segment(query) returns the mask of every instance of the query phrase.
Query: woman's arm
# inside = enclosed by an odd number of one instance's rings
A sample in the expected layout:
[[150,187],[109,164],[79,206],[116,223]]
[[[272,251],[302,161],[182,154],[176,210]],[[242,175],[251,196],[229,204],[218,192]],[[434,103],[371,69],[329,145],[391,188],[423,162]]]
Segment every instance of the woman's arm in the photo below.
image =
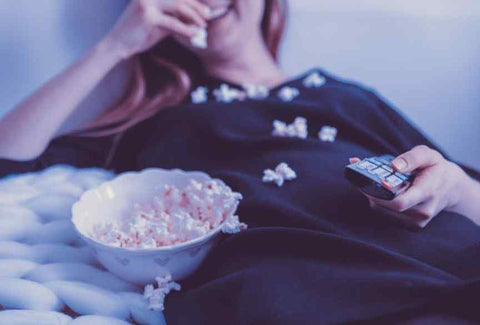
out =
[[457,192],[458,196],[458,202],[449,209],[454,212],[468,217],[475,223],[480,226],[480,182],[468,176],[461,183],[459,187]]
[[39,90],[19,104],[16,108],[7,114],[0,122],[0,157],[15,160],[32,160],[41,154],[64,122],[76,108],[79,104],[96,86],[115,65],[120,61],[120,57],[112,49],[107,42],[101,42],[85,56],[65,71],[43,86]]
[[113,67],[123,60],[130,59],[133,55],[147,50],[164,38],[172,34],[176,34],[189,38],[195,35],[199,27],[204,28],[208,17],[207,7],[196,0],[136,0],[131,2],[111,32],[85,56],[22,102],[0,121],[0,158],[22,161],[35,159],[43,152],[64,122]]

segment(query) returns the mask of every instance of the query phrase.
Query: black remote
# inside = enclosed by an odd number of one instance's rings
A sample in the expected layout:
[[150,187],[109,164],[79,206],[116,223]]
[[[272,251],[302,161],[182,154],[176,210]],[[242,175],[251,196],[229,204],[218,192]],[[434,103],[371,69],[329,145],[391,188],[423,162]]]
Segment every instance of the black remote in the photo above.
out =
[[383,156],[368,158],[362,160],[356,163],[350,164],[345,167],[345,176],[351,183],[367,194],[374,197],[385,200],[392,200],[407,189],[413,181],[414,175],[407,173],[402,173],[394,171],[390,164],[394,159],[394,157],[390,155],[383,155]]

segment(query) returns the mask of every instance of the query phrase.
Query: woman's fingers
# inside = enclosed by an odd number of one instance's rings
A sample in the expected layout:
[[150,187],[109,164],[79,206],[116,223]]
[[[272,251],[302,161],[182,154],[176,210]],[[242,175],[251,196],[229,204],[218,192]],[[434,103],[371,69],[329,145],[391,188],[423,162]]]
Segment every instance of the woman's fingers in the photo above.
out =
[[432,219],[438,212],[437,209],[438,209],[438,205],[433,199],[421,203],[413,207],[406,211],[405,210],[405,214],[419,221],[423,221]]
[[186,1],[180,1],[172,4],[165,8],[165,13],[172,15],[180,19],[185,22],[194,24],[201,28],[206,28],[207,24],[206,21],[208,18],[205,10],[198,10],[196,6],[193,6],[190,2]]
[[[428,174],[426,175],[420,175],[408,190],[398,196],[398,197],[391,201],[383,200],[373,197],[367,195],[370,205],[373,208],[377,206],[381,206],[397,212],[401,212],[405,211],[418,204],[428,199],[428,193],[430,192],[428,187],[429,185]],[[359,162],[360,158],[355,157],[348,160],[352,164]],[[411,157],[406,154],[406,158],[412,161]]]
[[210,7],[203,3],[197,0],[186,0],[192,8],[193,8],[206,20],[210,19],[212,11]]
[[441,154],[434,150],[424,145],[420,145],[394,159],[392,163],[392,167],[397,171],[405,173],[411,172],[418,169],[424,169],[432,166],[442,161],[443,158]]
[[190,25],[185,24],[174,17],[164,16],[162,20],[159,22],[159,26],[160,26],[165,29],[169,30],[174,33],[185,37],[188,38],[194,37],[198,32],[198,28]]
[[427,182],[417,181],[417,182],[400,195],[393,200],[388,202],[387,205],[393,210],[399,212],[403,212],[421,203],[430,199],[430,193]]
[[410,209],[415,206],[424,202],[432,199],[432,196],[435,191],[435,189],[437,182],[435,175],[434,170],[428,170],[423,173],[417,177],[411,186],[403,193],[399,195],[394,199],[390,201],[385,200],[381,200],[374,198],[370,198],[375,200],[376,204],[386,207],[394,211],[399,212],[403,212]]
[[370,207],[379,210],[386,209],[396,214],[398,218],[423,228],[431,221],[436,214],[443,209],[443,203],[438,201],[436,197],[441,190],[439,184],[440,175],[439,174],[440,170],[436,167],[432,167],[431,169],[425,170],[417,177],[411,187],[394,199],[390,201],[378,199],[374,197],[368,196]]
[[422,228],[426,226],[434,217],[436,212],[435,208],[436,206],[434,200],[427,201],[422,203],[402,212],[396,211],[391,207],[387,204],[391,201],[385,201],[374,198],[366,195],[369,202],[370,207],[375,210],[380,211],[384,214],[400,220],[405,223],[409,225],[417,226]]
[[[178,0],[167,3],[161,1],[154,4],[153,6],[151,2],[146,11],[146,15],[150,23],[156,26],[184,37],[191,38],[197,34],[199,28],[206,28],[207,24],[208,14],[207,6],[202,4],[196,0]],[[149,2],[153,0],[145,0]]]
[[176,18],[168,15],[161,14],[157,11],[152,10],[148,12],[148,18],[151,24],[179,35],[189,38],[195,36],[198,31],[198,27],[188,25]]

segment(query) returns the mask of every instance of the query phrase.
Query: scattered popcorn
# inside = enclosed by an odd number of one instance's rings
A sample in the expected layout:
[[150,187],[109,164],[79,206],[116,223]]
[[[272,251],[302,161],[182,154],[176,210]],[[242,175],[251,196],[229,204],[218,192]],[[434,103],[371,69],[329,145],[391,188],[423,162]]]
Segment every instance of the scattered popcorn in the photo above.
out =
[[338,132],[336,128],[335,127],[327,126],[323,126],[321,130],[318,135],[320,140],[324,142],[334,142],[336,138]]
[[191,101],[195,104],[199,104],[207,102],[208,98],[208,88],[204,87],[198,87],[196,90],[191,93]]
[[262,180],[264,183],[268,183],[271,182],[276,183],[279,187],[283,186],[284,180],[284,179],[281,175],[277,174],[274,170],[268,169],[264,171],[264,175]]
[[253,99],[259,100],[264,99],[268,97],[270,92],[268,88],[266,86],[258,85],[248,85],[248,84],[243,86],[246,92],[248,98]]
[[278,95],[281,100],[285,102],[289,102],[298,97],[300,93],[298,89],[291,87],[285,86],[287,87],[283,87],[279,92]]
[[295,171],[289,167],[286,163],[282,162],[276,167],[275,171],[280,175],[286,180],[292,180],[296,178],[297,176]]
[[289,181],[297,178],[297,175],[295,171],[289,167],[286,163],[282,162],[275,169],[275,170],[268,169],[264,171],[264,175],[262,181],[265,183],[269,183],[273,182],[274,183],[279,187],[283,186],[283,185],[286,180]]
[[215,89],[213,93],[215,97],[218,102],[229,103],[233,102],[235,100],[243,100],[246,98],[246,94],[243,92],[237,89],[231,88],[226,84],[222,84],[219,89]]
[[326,83],[326,79],[317,72],[315,72],[311,74],[306,78],[304,79],[303,84],[305,87],[310,88],[318,88],[322,86]]
[[288,125],[284,122],[276,120],[273,123],[274,129],[272,133],[273,136],[282,137],[297,137],[305,140],[308,136],[308,131],[307,120],[302,117],[297,117],[292,124]]
[[179,291],[181,290],[181,285],[173,281],[170,274],[166,274],[161,276],[160,276],[155,279],[158,286],[155,290],[154,285],[150,284],[145,286],[144,291],[144,297],[148,302],[148,309],[156,311],[163,311],[165,298],[172,290]]
[[172,186],[166,185],[161,195],[155,197],[152,203],[144,206],[136,204],[132,214],[110,223],[94,225],[91,235],[93,239],[111,246],[119,247],[147,249],[173,245],[185,242],[204,236],[225,223],[225,232],[233,233],[234,229],[244,230],[247,226],[238,222],[238,216],[232,217],[235,212],[242,197],[240,193],[233,192],[229,187],[213,180],[202,183],[191,179],[190,184],[182,189]]
[[195,36],[191,38],[191,43],[194,47],[204,49],[206,49],[208,46],[207,42],[208,34],[206,30],[207,29],[198,29],[198,30]]

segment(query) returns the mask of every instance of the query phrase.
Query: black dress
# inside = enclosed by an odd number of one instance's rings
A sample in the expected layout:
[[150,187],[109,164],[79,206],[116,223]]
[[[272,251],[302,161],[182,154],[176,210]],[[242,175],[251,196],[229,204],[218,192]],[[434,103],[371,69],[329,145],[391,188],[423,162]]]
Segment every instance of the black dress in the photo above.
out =
[[[180,106],[163,110],[159,114],[128,131],[123,137],[110,167],[118,172],[155,167],[203,171],[223,180],[235,190],[245,195],[238,212],[242,221],[249,225],[249,230],[227,238],[212,252],[197,274],[182,282],[183,290],[168,297],[165,314],[169,324],[315,324],[356,321],[381,322],[412,318],[425,313],[436,313],[480,321],[480,313],[476,312],[480,294],[480,228],[464,216],[442,211],[424,230],[411,229],[381,213],[370,209],[365,198],[343,178],[343,169],[350,157],[366,157],[386,153],[398,155],[422,143],[439,150],[397,112],[372,92],[358,85],[340,80],[320,70],[313,70],[274,89],[267,99],[238,101],[228,104],[216,102],[211,93],[208,102],[201,104],[187,102]],[[88,139],[66,137],[55,140],[39,160],[23,163],[0,161],[2,174],[39,169],[55,163],[65,163],[83,167],[104,165],[112,138]],[[309,139],[272,137],[272,120],[279,120],[291,123],[298,115],[308,119]],[[297,172],[298,178],[281,187],[262,183],[263,170],[277,166],[281,162],[286,162]],[[335,142],[321,142],[316,133],[325,125],[336,127],[339,132]],[[304,77],[315,71],[326,78],[326,84],[318,88],[308,88],[303,85]],[[300,95],[291,102],[281,101],[276,94],[285,86],[300,89]],[[211,90],[218,87],[222,81],[208,79],[203,84]],[[478,172],[467,170],[477,180]]]

